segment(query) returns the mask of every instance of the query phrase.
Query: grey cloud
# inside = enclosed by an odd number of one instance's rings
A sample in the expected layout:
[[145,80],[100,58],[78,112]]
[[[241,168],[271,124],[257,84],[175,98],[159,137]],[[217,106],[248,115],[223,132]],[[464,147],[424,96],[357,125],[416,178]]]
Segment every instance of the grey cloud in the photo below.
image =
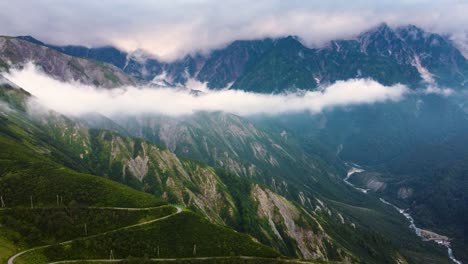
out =
[[349,38],[381,22],[387,22],[391,25],[414,24],[427,30],[449,34],[462,47],[466,47],[468,19],[468,2],[461,0],[436,0],[432,1],[414,0],[349,1],[341,0],[302,1],[260,0],[256,1],[238,0],[219,1],[215,0],[170,0],[157,1],[105,0],[101,1],[85,0],[78,1],[42,0],[30,1],[0,1],[0,13],[1,35],[32,35],[47,42],[58,44],[82,44],[90,46],[111,44],[126,50],[144,49],[165,60],[175,59],[189,53],[207,52],[214,48],[219,48],[236,39],[252,39],[290,35],[296,35],[302,38],[306,45],[316,46],[335,38]]

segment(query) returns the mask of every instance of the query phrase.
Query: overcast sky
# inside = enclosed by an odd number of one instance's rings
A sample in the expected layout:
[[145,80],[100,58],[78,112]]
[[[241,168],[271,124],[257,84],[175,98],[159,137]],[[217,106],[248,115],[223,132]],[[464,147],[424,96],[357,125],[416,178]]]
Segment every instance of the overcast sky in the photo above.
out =
[[[395,26],[405,24],[414,24],[426,30],[450,35],[462,47],[468,47],[468,0],[319,0],[287,0],[222,0],[166,0],[155,1],[149,0],[76,0],[33,0],[16,0],[14,1],[0,1],[0,35],[31,35],[43,41],[54,44],[74,44],[90,46],[113,45],[128,51],[143,49],[164,60],[173,60],[189,53],[206,52],[223,46],[236,39],[253,39],[291,35],[298,35],[306,45],[316,46],[334,38],[349,38],[382,22]],[[464,48],[465,54],[468,49]]]

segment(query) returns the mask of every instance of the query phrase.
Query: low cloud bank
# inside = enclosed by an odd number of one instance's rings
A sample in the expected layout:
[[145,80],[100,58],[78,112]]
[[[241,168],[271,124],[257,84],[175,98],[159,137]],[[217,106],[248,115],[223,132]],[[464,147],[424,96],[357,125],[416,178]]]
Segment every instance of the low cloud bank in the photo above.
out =
[[384,86],[372,80],[366,79],[353,79],[346,81],[339,81],[319,91],[310,92],[271,95],[254,93],[235,90],[211,91],[195,95],[187,89],[162,88],[146,87],[124,87],[110,90],[97,88],[75,82],[61,82],[50,77],[41,72],[31,65],[28,65],[21,70],[14,70],[5,77],[32,94],[39,103],[58,112],[69,115],[80,115],[88,113],[100,113],[104,115],[110,115],[122,113],[130,114],[153,113],[171,115],[181,115],[190,114],[197,111],[222,111],[242,115],[265,114],[274,114],[305,111],[319,112],[327,108],[401,100],[408,91],[407,87],[403,85]]

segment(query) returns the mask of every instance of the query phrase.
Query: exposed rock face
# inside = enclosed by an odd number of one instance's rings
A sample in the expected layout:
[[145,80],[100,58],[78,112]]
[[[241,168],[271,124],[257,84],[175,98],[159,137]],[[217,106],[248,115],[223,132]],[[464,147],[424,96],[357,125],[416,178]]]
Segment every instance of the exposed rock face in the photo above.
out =
[[148,172],[148,163],[149,159],[148,156],[140,157],[142,156],[137,156],[136,158],[127,160],[127,164],[128,168],[132,175],[142,181],[144,176],[146,176]]
[[264,39],[266,40],[248,41],[236,41],[232,43],[224,49],[213,52],[209,58],[204,62],[203,66],[196,78],[204,82],[208,82],[209,88],[223,88],[228,87],[234,83],[238,78],[247,72],[249,61],[255,61],[272,47],[273,43],[272,39]]
[[[42,119],[44,126],[49,128],[51,134],[57,134],[57,139],[71,146],[71,151],[76,152],[79,158],[86,161],[100,158],[103,162],[108,164],[109,168],[102,168],[99,172],[113,179],[121,181],[127,181],[134,177],[144,189],[152,190],[172,202],[183,204],[187,207],[200,211],[214,222],[223,224],[225,220],[221,219],[221,210],[235,211],[234,204],[231,197],[223,189],[223,184],[212,168],[194,162],[181,160],[174,154],[167,150],[162,149],[141,140],[126,138],[109,131],[102,131],[97,134],[92,133],[70,120],[52,116]],[[49,122],[54,123],[51,127]]]
[[401,199],[405,199],[410,198],[413,194],[413,189],[408,187],[402,187],[398,189],[397,197]]
[[[254,177],[263,177],[263,175],[270,175],[263,181],[271,183],[274,179],[277,183],[282,183],[285,177],[301,177],[305,171],[313,175],[317,170],[314,166],[313,162],[307,161],[301,149],[292,147],[287,141],[287,137],[279,135],[273,135],[255,126],[248,120],[235,115],[221,112],[211,113],[200,112],[186,117],[171,117],[154,115],[150,116],[128,117],[121,116],[116,119],[120,126],[129,132],[132,136],[141,137],[151,142],[163,145],[176,154],[196,160],[201,160],[214,167],[222,167],[241,176]],[[280,184],[279,188],[286,190],[286,185]],[[288,166],[279,166],[279,164],[288,164]]]
[[259,217],[264,218],[268,221],[269,225],[277,238],[283,241],[287,239],[293,239],[297,244],[296,254],[304,259],[326,259],[326,252],[323,242],[328,239],[319,227],[315,230],[305,227],[304,227],[299,224],[303,218],[309,218],[306,220],[313,222],[315,221],[310,214],[304,215],[300,208],[298,208],[283,197],[267,189],[263,189],[259,185],[255,185],[252,191],[252,197],[258,204],[258,208],[257,213]]
[[366,186],[367,188],[372,190],[375,191],[382,190],[380,189],[385,188],[386,184],[383,182],[376,179],[371,179],[367,181]]
[[0,37],[0,64],[5,64],[7,69],[11,67],[20,67],[29,62],[31,62],[40,67],[44,72],[53,77],[63,81],[78,81],[86,84],[107,87],[115,87],[125,85],[134,84],[133,80],[116,67],[112,65],[70,56],[47,47],[16,38],[4,37]]

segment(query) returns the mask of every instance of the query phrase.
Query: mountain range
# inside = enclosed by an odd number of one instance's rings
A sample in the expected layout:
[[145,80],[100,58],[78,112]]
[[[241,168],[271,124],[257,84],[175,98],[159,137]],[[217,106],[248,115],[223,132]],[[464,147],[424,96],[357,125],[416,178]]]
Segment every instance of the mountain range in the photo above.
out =
[[69,55],[101,61],[114,65],[138,81],[169,85],[185,85],[189,79],[194,79],[206,84],[210,89],[222,89],[226,88],[265,93],[277,93],[289,90],[309,90],[338,81],[353,78],[371,78],[385,85],[400,83],[415,87],[421,87],[424,82],[430,81],[441,86],[464,86],[468,75],[468,61],[448,38],[440,35],[426,32],[412,25],[392,29],[386,23],[381,25],[352,39],[331,41],[323,47],[311,48],[304,46],[297,37],[289,37],[273,39],[235,41],[222,49],[216,50],[207,55],[189,55],[179,60],[169,63],[160,61],[143,52],[127,53],[112,47],[90,48],[79,46],[60,46],[48,45],[28,36],[18,38],[46,46]]
[[[313,115],[306,113],[245,117],[223,112],[198,112],[192,115],[175,117],[156,114],[105,116],[95,113],[82,116],[67,116],[46,108],[38,110],[30,105],[35,97],[2,76],[0,88],[0,138],[1,152],[0,191],[5,208],[0,211],[0,241],[7,246],[0,247],[2,261],[28,248],[37,248],[20,256],[15,263],[46,263],[59,260],[108,258],[109,254],[138,263],[154,258],[190,258],[180,262],[222,260],[227,263],[246,262],[285,263],[297,260],[355,263],[449,263],[445,248],[422,240],[409,229],[407,219],[378,198],[384,198],[414,214],[418,225],[451,236],[456,257],[467,261],[466,217],[457,209],[466,208],[465,139],[467,113],[462,99],[441,98],[436,95],[414,95],[400,102],[331,110]],[[281,93],[300,90],[317,90],[336,81],[354,78],[370,78],[386,85],[401,83],[415,90],[430,85],[463,91],[468,74],[468,62],[448,38],[410,26],[393,29],[383,24],[350,40],[335,40],[320,48],[308,48],[296,37],[236,41],[207,55],[190,55],[175,62],[163,62],[143,53],[127,53],[112,47],[93,48],[49,45],[30,37],[0,37],[0,67],[4,74],[31,61],[51,77],[64,81],[75,81],[105,89],[128,85],[150,84],[156,86],[185,87],[191,79],[204,83],[211,89],[236,89],[260,93]],[[352,176],[352,184],[370,190],[364,194],[344,182],[352,161],[366,170]]]

